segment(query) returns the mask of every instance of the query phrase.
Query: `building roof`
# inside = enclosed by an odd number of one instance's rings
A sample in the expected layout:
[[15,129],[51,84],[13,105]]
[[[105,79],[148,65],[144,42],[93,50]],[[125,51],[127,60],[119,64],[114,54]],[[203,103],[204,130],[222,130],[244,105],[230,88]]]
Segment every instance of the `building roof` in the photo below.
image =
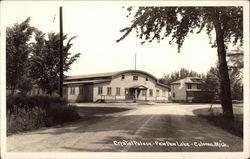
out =
[[67,80],[76,79],[92,78],[101,77],[111,77],[115,74],[120,72],[122,71],[115,71],[117,72],[113,72],[101,73],[92,74],[80,75],[70,76],[66,78]]
[[62,83],[66,85],[69,84],[78,84],[91,83],[100,83],[109,82],[112,80],[110,79],[105,79],[101,80],[92,80],[80,81],[76,81],[64,82]]
[[151,77],[157,81],[158,79],[154,76],[144,71],[138,70],[126,70],[122,71],[110,72],[104,73],[100,73],[92,74],[82,75],[70,76],[65,79],[68,80],[74,80],[79,79],[94,78],[106,77],[110,77],[111,78],[121,74],[132,72],[133,73],[140,73],[145,74]]
[[[170,88],[170,87],[164,84],[160,83],[159,83],[158,79],[154,76],[144,71],[140,70],[125,70],[123,71],[110,72],[104,73],[100,73],[92,74],[82,75],[70,76],[66,78],[64,84],[72,84],[89,83],[103,82],[107,82],[111,81],[111,79],[119,75],[127,73],[141,73],[146,75],[154,79],[155,80],[157,84],[163,87],[171,89]],[[104,79],[99,79],[101,78],[106,78]]]
[[170,85],[184,83],[189,83],[200,84],[201,82],[201,78],[197,77],[188,77],[181,79],[171,83]]

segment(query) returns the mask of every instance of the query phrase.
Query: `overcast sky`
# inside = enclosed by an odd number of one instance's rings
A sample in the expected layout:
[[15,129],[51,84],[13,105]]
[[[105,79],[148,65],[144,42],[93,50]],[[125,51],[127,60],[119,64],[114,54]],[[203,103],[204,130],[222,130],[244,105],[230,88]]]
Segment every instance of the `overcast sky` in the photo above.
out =
[[[140,40],[136,38],[134,32],[122,41],[118,43],[115,41],[123,34],[118,31],[130,24],[130,20],[126,17],[127,13],[126,9],[122,9],[122,5],[109,3],[105,4],[96,2],[88,3],[83,3],[79,1],[60,4],[56,3],[42,2],[21,1],[23,2],[5,2],[3,6],[3,20],[5,26],[11,26],[15,23],[24,21],[27,17],[31,17],[31,25],[36,27],[40,30],[47,33],[52,31],[59,32],[59,6],[63,5],[63,21],[64,33],[71,37],[77,35],[78,37],[72,41],[73,45],[71,52],[76,53],[81,52],[80,58],[71,66],[71,70],[65,74],[70,75],[88,74],[95,73],[118,71],[130,69],[134,69],[134,58],[136,52],[137,56],[137,69],[148,72],[159,78],[168,73],[179,70],[182,67],[196,71],[199,73],[206,73],[212,65],[213,67],[217,59],[216,49],[210,47],[207,35],[203,32],[200,34],[190,34],[186,39],[181,50],[181,53],[177,53],[177,46],[168,44],[169,39],[160,42],[146,43],[143,45],[140,44]],[[54,22],[52,17],[55,17]]]

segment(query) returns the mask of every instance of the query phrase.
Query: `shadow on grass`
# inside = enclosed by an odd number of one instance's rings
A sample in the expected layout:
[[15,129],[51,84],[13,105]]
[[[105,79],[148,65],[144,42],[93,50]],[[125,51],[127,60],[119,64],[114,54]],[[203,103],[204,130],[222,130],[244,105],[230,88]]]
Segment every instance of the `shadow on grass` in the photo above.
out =
[[212,108],[211,110],[208,108],[203,108],[201,109],[197,109],[193,110],[193,113],[199,117],[206,119],[208,122],[216,126],[217,127],[221,128],[232,134],[240,137],[243,138],[243,114],[234,114],[235,120],[233,121],[227,119],[223,117],[221,112],[221,108]]

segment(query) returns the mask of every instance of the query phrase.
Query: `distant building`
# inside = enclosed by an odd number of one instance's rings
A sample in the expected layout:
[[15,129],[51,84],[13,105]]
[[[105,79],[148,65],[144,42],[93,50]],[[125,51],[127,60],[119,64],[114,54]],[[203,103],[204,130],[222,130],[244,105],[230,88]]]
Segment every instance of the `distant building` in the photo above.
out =
[[201,79],[197,77],[186,77],[186,78],[173,82],[169,85],[171,85],[171,98],[173,102],[192,102],[193,98],[199,93],[201,93],[202,90],[200,88],[201,83]]
[[64,80],[64,97],[70,102],[90,102],[113,101],[133,101],[137,100],[146,101],[161,101],[165,102],[169,100],[170,87],[166,85],[159,83],[158,79],[152,75],[146,72],[138,70],[126,70],[124,71],[114,72],[95,74],[74,76],[70,76]]

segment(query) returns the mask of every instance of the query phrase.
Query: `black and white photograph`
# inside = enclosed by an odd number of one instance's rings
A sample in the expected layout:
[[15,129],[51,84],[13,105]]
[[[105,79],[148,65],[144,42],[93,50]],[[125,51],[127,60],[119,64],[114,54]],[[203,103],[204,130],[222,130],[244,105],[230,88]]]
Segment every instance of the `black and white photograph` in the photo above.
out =
[[249,158],[249,22],[249,1],[224,1],[219,1],[4,1],[0,2],[1,8],[1,74],[0,78],[1,86],[1,158],[121,158],[223,158],[242,159]]

